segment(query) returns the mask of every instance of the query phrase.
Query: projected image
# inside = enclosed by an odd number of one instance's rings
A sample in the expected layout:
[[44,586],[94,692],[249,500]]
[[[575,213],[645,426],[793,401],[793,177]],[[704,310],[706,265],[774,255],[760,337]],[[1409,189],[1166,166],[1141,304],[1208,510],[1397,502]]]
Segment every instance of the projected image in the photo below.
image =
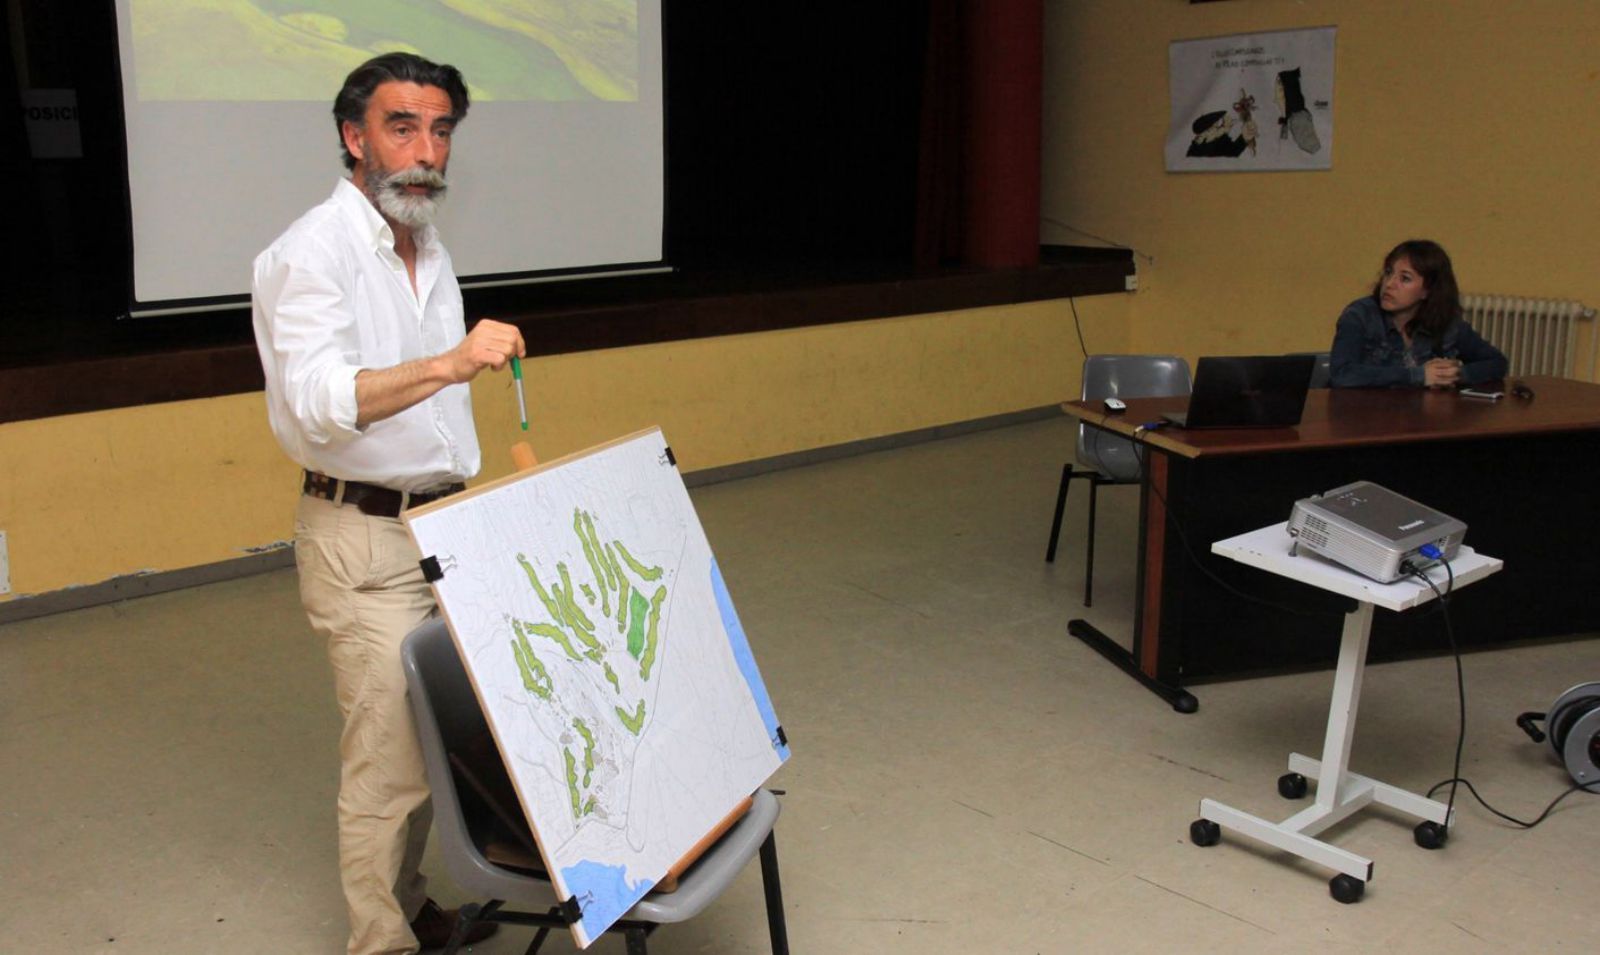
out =
[[462,69],[475,100],[561,101],[582,100],[632,101],[638,99],[638,0],[132,0],[132,30],[138,98],[142,101],[238,100],[329,100],[350,70],[377,53],[412,51]]

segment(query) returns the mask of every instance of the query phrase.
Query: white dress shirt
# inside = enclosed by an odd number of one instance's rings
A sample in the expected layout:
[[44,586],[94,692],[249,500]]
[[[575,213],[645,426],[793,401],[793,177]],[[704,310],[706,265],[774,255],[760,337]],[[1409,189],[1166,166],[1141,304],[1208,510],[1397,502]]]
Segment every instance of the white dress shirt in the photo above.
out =
[[309,211],[255,259],[252,290],[254,331],[264,372],[270,426],[286,453],[303,467],[335,477],[416,492],[467,479],[478,472],[480,457],[467,384],[452,385],[396,415],[358,429],[355,378],[359,370],[384,368],[448,351],[465,337],[463,301],[448,255],[432,226],[416,231],[416,289],[414,293],[404,263],[395,251],[393,231],[355,184],[342,178],[330,198]]

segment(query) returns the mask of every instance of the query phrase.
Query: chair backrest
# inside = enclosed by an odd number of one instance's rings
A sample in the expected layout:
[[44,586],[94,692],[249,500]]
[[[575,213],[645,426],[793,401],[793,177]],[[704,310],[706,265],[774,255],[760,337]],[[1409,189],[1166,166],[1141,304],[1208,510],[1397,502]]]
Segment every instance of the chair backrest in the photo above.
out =
[[1323,352],[1292,352],[1286,354],[1295,355],[1313,355],[1315,360],[1309,386],[1313,389],[1330,387],[1331,361],[1331,352],[1321,351]]
[[433,801],[435,832],[451,879],[467,893],[495,898],[511,897],[513,888],[525,896],[525,880],[488,861],[483,854],[481,832],[493,822],[474,794],[461,792],[450,762],[450,754],[468,752],[490,732],[470,681],[443,619],[434,617],[414,630],[402,642],[401,659]]
[[[1092,355],[1084,360],[1082,400],[1097,400],[1109,397],[1132,398],[1178,396],[1191,392],[1191,377],[1188,363],[1182,357],[1170,355]],[[1138,477],[1139,465],[1131,441],[1080,424],[1077,445],[1077,457],[1080,462],[1117,481],[1131,481]]]

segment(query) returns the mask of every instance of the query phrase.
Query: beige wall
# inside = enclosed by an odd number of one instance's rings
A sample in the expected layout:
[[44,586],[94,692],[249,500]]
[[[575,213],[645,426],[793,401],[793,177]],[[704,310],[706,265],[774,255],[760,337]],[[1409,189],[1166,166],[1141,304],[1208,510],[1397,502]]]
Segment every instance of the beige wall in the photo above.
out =
[[[1076,394],[1081,354],[1066,301],[933,314],[542,358],[526,364],[533,447],[546,460],[651,425],[661,425],[688,471],[1047,405]],[[257,393],[0,425],[0,529],[7,533],[13,595],[42,593],[144,570],[166,571],[231,559],[289,537],[298,474],[279,451],[266,425],[263,395]],[[522,438],[507,374],[480,379],[473,391],[487,478],[510,472],[510,445]],[[1078,305],[1090,346],[1106,351],[1126,348],[1128,295],[1083,298]]]
[[[1583,0],[1434,0],[1430,2],[1237,0],[1192,5],[1185,0],[1047,0],[1044,216],[1138,249],[1139,289],[1130,306],[1134,349],[1197,355],[1326,349],[1341,307],[1371,289],[1384,253],[1402,238],[1433,237],[1451,253],[1464,291],[1577,299],[1600,307],[1600,4]],[[1337,26],[1333,168],[1327,172],[1165,173],[1161,147],[1169,114],[1167,55],[1172,40],[1323,25]],[[1046,239],[1069,242],[1076,234],[1046,223]]]

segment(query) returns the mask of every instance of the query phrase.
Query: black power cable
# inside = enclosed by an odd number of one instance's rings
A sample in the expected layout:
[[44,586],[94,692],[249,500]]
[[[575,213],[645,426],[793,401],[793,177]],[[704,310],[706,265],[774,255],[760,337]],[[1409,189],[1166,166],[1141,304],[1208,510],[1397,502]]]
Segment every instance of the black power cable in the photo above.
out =
[[1545,820],[1558,804],[1574,793],[1581,791],[1600,795],[1593,787],[1600,786],[1600,780],[1575,784],[1553,799],[1533,821],[1524,821],[1501,811],[1492,806],[1460,772],[1466,721],[1465,695],[1461,656],[1453,636],[1448,609],[1448,599],[1453,588],[1453,572],[1448,561],[1441,561],[1447,572],[1447,588],[1442,594],[1429,578],[1419,570],[1410,567],[1409,572],[1429,586],[1437,597],[1455,662],[1457,678],[1459,713],[1459,729],[1452,776],[1432,786],[1426,795],[1430,798],[1445,786],[1450,786],[1449,807],[1446,817],[1448,821],[1453,810],[1458,785],[1465,786],[1477,802],[1492,814],[1524,829],[1531,829]]
[[1429,797],[1445,786],[1459,784],[1466,787],[1479,804],[1492,814],[1523,829],[1531,829],[1545,820],[1558,804],[1574,793],[1581,791],[1600,796],[1600,791],[1592,787],[1600,786],[1600,779],[1587,783],[1576,783],[1551,801],[1539,815],[1531,821],[1525,821],[1498,810],[1484,799],[1469,780],[1458,776],[1438,782],[1428,792]]
[[1074,319],[1074,323],[1081,349],[1085,358],[1089,358],[1089,353],[1085,341],[1075,303],[1075,299],[1069,295],[1068,299]]
[[1457,792],[1455,780],[1459,778],[1466,730],[1466,714],[1464,676],[1461,655],[1454,636],[1448,605],[1454,586],[1453,570],[1448,560],[1443,560],[1436,548],[1429,553],[1430,544],[1423,548],[1426,556],[1438,560],[1445,569],[1447,576],[1447,588],[1442,592],[1424,572],[1407,561],[1400,566],[1402,570],[1427,585],[1436,597],[1454,662],[1458,695],[1458,735],[1455,748],[1450,793],[1447,803],[1445,822],[1440,830],[1442,837],[1447,838]]

